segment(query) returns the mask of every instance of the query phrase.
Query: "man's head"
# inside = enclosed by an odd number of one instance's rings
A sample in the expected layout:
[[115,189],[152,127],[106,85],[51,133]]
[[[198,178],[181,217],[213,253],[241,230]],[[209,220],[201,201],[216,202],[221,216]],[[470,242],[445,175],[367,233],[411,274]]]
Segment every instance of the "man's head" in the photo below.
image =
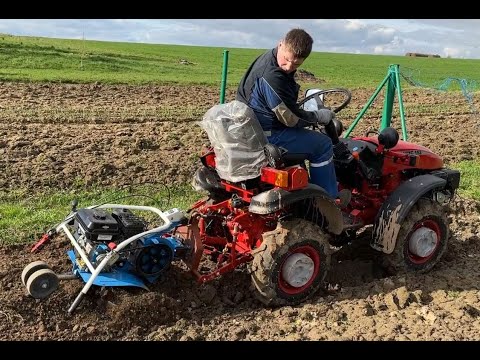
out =
[[296,70],[310,54],[312,49],[313,39],[307,32],[302,29],[291,29],[280,42],[278,46],[277,60],[279,67],[286,72],[290,73]]

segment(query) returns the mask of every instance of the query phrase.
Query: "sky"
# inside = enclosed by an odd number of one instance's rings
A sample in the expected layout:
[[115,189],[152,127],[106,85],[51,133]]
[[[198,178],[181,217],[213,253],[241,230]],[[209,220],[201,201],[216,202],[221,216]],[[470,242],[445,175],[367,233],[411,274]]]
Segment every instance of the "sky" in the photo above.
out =
[[145,43],[211,46],[229,48],[243,48],[264,49],[273,48],[290,28],[299,27],[305,29],[314,39],[313,51],[365,54],[403,55],[408,52],[431,54],[437,54],[443,57],[480,59],[480,19],[296,19],[85,19],[0,19],[0,32],[13,35],[61,38]]

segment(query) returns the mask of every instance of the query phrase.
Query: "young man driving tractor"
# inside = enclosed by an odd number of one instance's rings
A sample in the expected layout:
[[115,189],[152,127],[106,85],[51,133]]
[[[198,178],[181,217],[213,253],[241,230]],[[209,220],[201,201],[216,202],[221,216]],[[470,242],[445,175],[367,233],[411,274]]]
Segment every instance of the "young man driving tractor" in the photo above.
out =
[[[333,156],[346,156],[350,155],[344,144],[337,141],[334,147],[332,143],[332,138],[339,140],[332,121],[336,115],[331,109],[323,108],[313,111],[304,111],[297,103],[300,86],[296,82],[294,76],[296,71],[299,67],[311,53],[313,41],[312,37],[304,29],[291,29],[274,49],[269,50],[255,60],[248,69],[240,82],[235,99],[248,105],[254,112],[269,142],[285,149],[292,154],[305,154],[305,158],[310,161],[310,181],[326,190],[334,198],[340,197],[340,205],[347,205],[350,195],[348,191],[338,192]],[[316,124],[324,125],[329,136],[317,131],[305,128]]]

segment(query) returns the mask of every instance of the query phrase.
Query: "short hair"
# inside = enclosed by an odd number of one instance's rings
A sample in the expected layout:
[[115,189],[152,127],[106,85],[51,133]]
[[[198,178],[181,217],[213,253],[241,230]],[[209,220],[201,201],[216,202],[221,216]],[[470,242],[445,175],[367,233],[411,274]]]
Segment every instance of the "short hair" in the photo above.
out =
[[296,28],[291,30],[285,35],[284,39],[284,43],[288,49],[288,50],[292,52],[296,57],[304,59],[308,57],[312,49],[313,39],[304,29]]

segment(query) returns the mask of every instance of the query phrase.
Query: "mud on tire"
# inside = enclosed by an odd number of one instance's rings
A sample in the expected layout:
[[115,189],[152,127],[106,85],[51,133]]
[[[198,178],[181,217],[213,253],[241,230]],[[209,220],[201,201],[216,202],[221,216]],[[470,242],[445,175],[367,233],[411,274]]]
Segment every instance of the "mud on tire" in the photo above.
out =
[[[430,271],[439,261],[445,252],[447,247],[449,232],[447,217],[443,207],[438,203],[428,199],[420,199],[411,209],[401,225],[398,235],[394,250],[391,254],[382,254],[379,260],[382,267],[386,269],[389,274],[400,274],[410,272],[424,273]],[[410,249],[409,244],[413,234],[418,230],[424,228],[433,235],[436,240],[433,251],[427,256],[422,257],[414,254]]]
[[[251,267],[252,275],[252,282],[256,290],[255,296],[263,303],[271,306],[294,305],[302,302],[311,296],[322,286],[330,265],[330,248],[328,242],[328,236],[317,225],[302,219],[296,219],[289,221],[279,222],[275,230],[263,234],[263,243],[254,255]],[[289,276],[288,270],[295,267],[286,265],[297,259],[307,266],[294,268],[300,271],[305,270],[306,277],[296,276],[294,286],[286,281],[284,275]]]

